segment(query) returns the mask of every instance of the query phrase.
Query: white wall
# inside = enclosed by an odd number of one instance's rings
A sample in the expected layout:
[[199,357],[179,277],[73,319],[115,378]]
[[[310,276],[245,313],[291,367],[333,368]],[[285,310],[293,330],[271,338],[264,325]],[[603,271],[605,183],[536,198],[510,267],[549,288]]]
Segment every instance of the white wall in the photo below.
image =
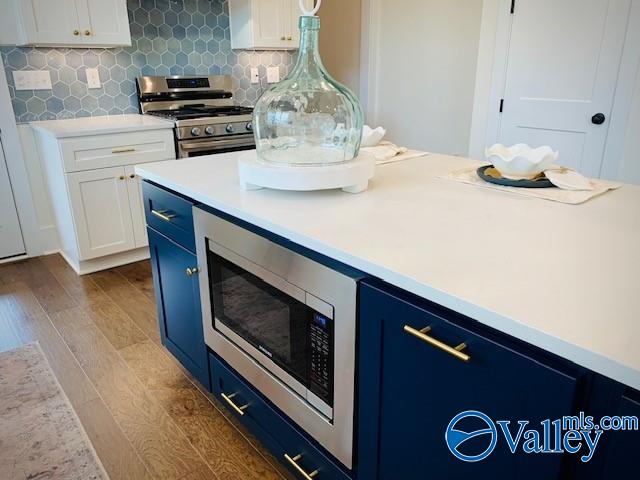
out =
[[335,79],[349,87],[357,96],[360,86],[360,53],[361,31],[361,0],[323,0],[319,15],[321,19],[321,25],[319,46],[322,59],[325,66],[329,72]]
[[482,9],[482,0],[406,0],[401,2],[390,0],[370,0],[372,9],[376,12],[378,31],[377,39],[370,42],[369,49],[375,63],[374,74],[369,80],[369,123],[381,124],[388,129],[388,139],[403,146],[444,153],[466,155],[468,150]]

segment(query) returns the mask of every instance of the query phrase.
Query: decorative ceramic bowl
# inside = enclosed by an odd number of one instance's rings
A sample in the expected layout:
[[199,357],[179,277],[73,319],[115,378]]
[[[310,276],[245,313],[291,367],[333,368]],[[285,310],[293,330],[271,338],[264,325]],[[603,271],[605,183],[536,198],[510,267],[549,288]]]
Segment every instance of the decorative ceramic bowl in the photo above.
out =
[[534,149],[525,144],[517,144],[510,147],[500,144],[495,144],[490,148],[485,150],[485,154],[488,160],[493,164],[503,177],[510,179],[532,179],[550,167],[558,159],[558,151],[554,152],[550,147],[546,146],[539,147]]

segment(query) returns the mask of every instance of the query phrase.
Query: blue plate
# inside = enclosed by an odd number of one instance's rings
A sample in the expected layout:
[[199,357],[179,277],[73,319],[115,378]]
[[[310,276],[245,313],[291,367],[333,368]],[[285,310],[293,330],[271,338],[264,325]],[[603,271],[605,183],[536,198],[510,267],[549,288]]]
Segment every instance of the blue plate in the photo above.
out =
[[538,178],[530,180],[531,179],[521,179],[517,180],[504,178],[493,165],[485,165],[477,169],[477,173],[480,178],[487,182],[499,185],[506,186],[526,188],[556,188],[554,184],[549,181],[544,175],[540,175]]

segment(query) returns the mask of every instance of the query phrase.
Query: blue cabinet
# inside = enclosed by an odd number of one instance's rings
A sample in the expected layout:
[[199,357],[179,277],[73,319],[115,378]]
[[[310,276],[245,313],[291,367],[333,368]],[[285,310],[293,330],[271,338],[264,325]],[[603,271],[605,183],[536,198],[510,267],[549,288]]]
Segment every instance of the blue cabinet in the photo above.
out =
[[[484,328],[472,321],[424,301],[385,287],[363,284],[360,298],[358,479],[404,479],[446,478],[450,479],[491,478],[548,479],[561,478],[571,468],[569,456],[560,454],[523,454],[521,441],[517,454],[510,453],[497,420],[510,420],[510,430],[514,437],[519,429],[518,420],[529,420],[531,428],[541,431],[541,420],[558,418],[574,413],[578,392],[587,371],[575,365],[563,361]],[[464,440],[452,450],[467,458],[469,462],[456,458],[445,441],[450,422],[459,414],[466,411],[476,411],[488,416],[490,423],[481,415],[462,415],[459,421],[451,425],[448,435],[452,445]],[[474,438],[462,432],[484,431]],[[490,453],[486,458],[479,460],[487,449]]]
[[145,181],[143,185],[144,200],[151,259],[160,333],[163,344],[203,386],[210,390],[209,365],[203,331],[196,255],[192,213],[193,203],[189,200]]
[[212,379],[212,390],[215,396],[266,446],[277,459],[291,470],[295,478],[305,479],[305,474],[317,480],[349,480],[350,476],[329,456],[325,452],[305,435],[282,413],[217,356],[210,354],[210,367]]

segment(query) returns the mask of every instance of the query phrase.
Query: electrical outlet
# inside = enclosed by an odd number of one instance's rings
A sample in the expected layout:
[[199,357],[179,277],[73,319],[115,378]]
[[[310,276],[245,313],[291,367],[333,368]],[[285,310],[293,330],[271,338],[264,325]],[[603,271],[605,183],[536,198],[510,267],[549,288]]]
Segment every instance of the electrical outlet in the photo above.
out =
[[280,74],[279,67],[268,67],[267,70],[267,82],[270,83],[276,83],[280,81]]
[[99,75],[98,69],[94,68],[86,68],[85,70],[87,82],[88,89],[97,89],[101,87],[101,83]]
[[259,71],[257,67],[252,67],[250,71],[250,76],[252,85],[253,84],[258,84],[260,81],[259,75]]
[[14,71],[13,76],[15,88],[17,90],[49,90],[52,88],[51,77],[49,71],[43,70],[33,70],[29,71]]

